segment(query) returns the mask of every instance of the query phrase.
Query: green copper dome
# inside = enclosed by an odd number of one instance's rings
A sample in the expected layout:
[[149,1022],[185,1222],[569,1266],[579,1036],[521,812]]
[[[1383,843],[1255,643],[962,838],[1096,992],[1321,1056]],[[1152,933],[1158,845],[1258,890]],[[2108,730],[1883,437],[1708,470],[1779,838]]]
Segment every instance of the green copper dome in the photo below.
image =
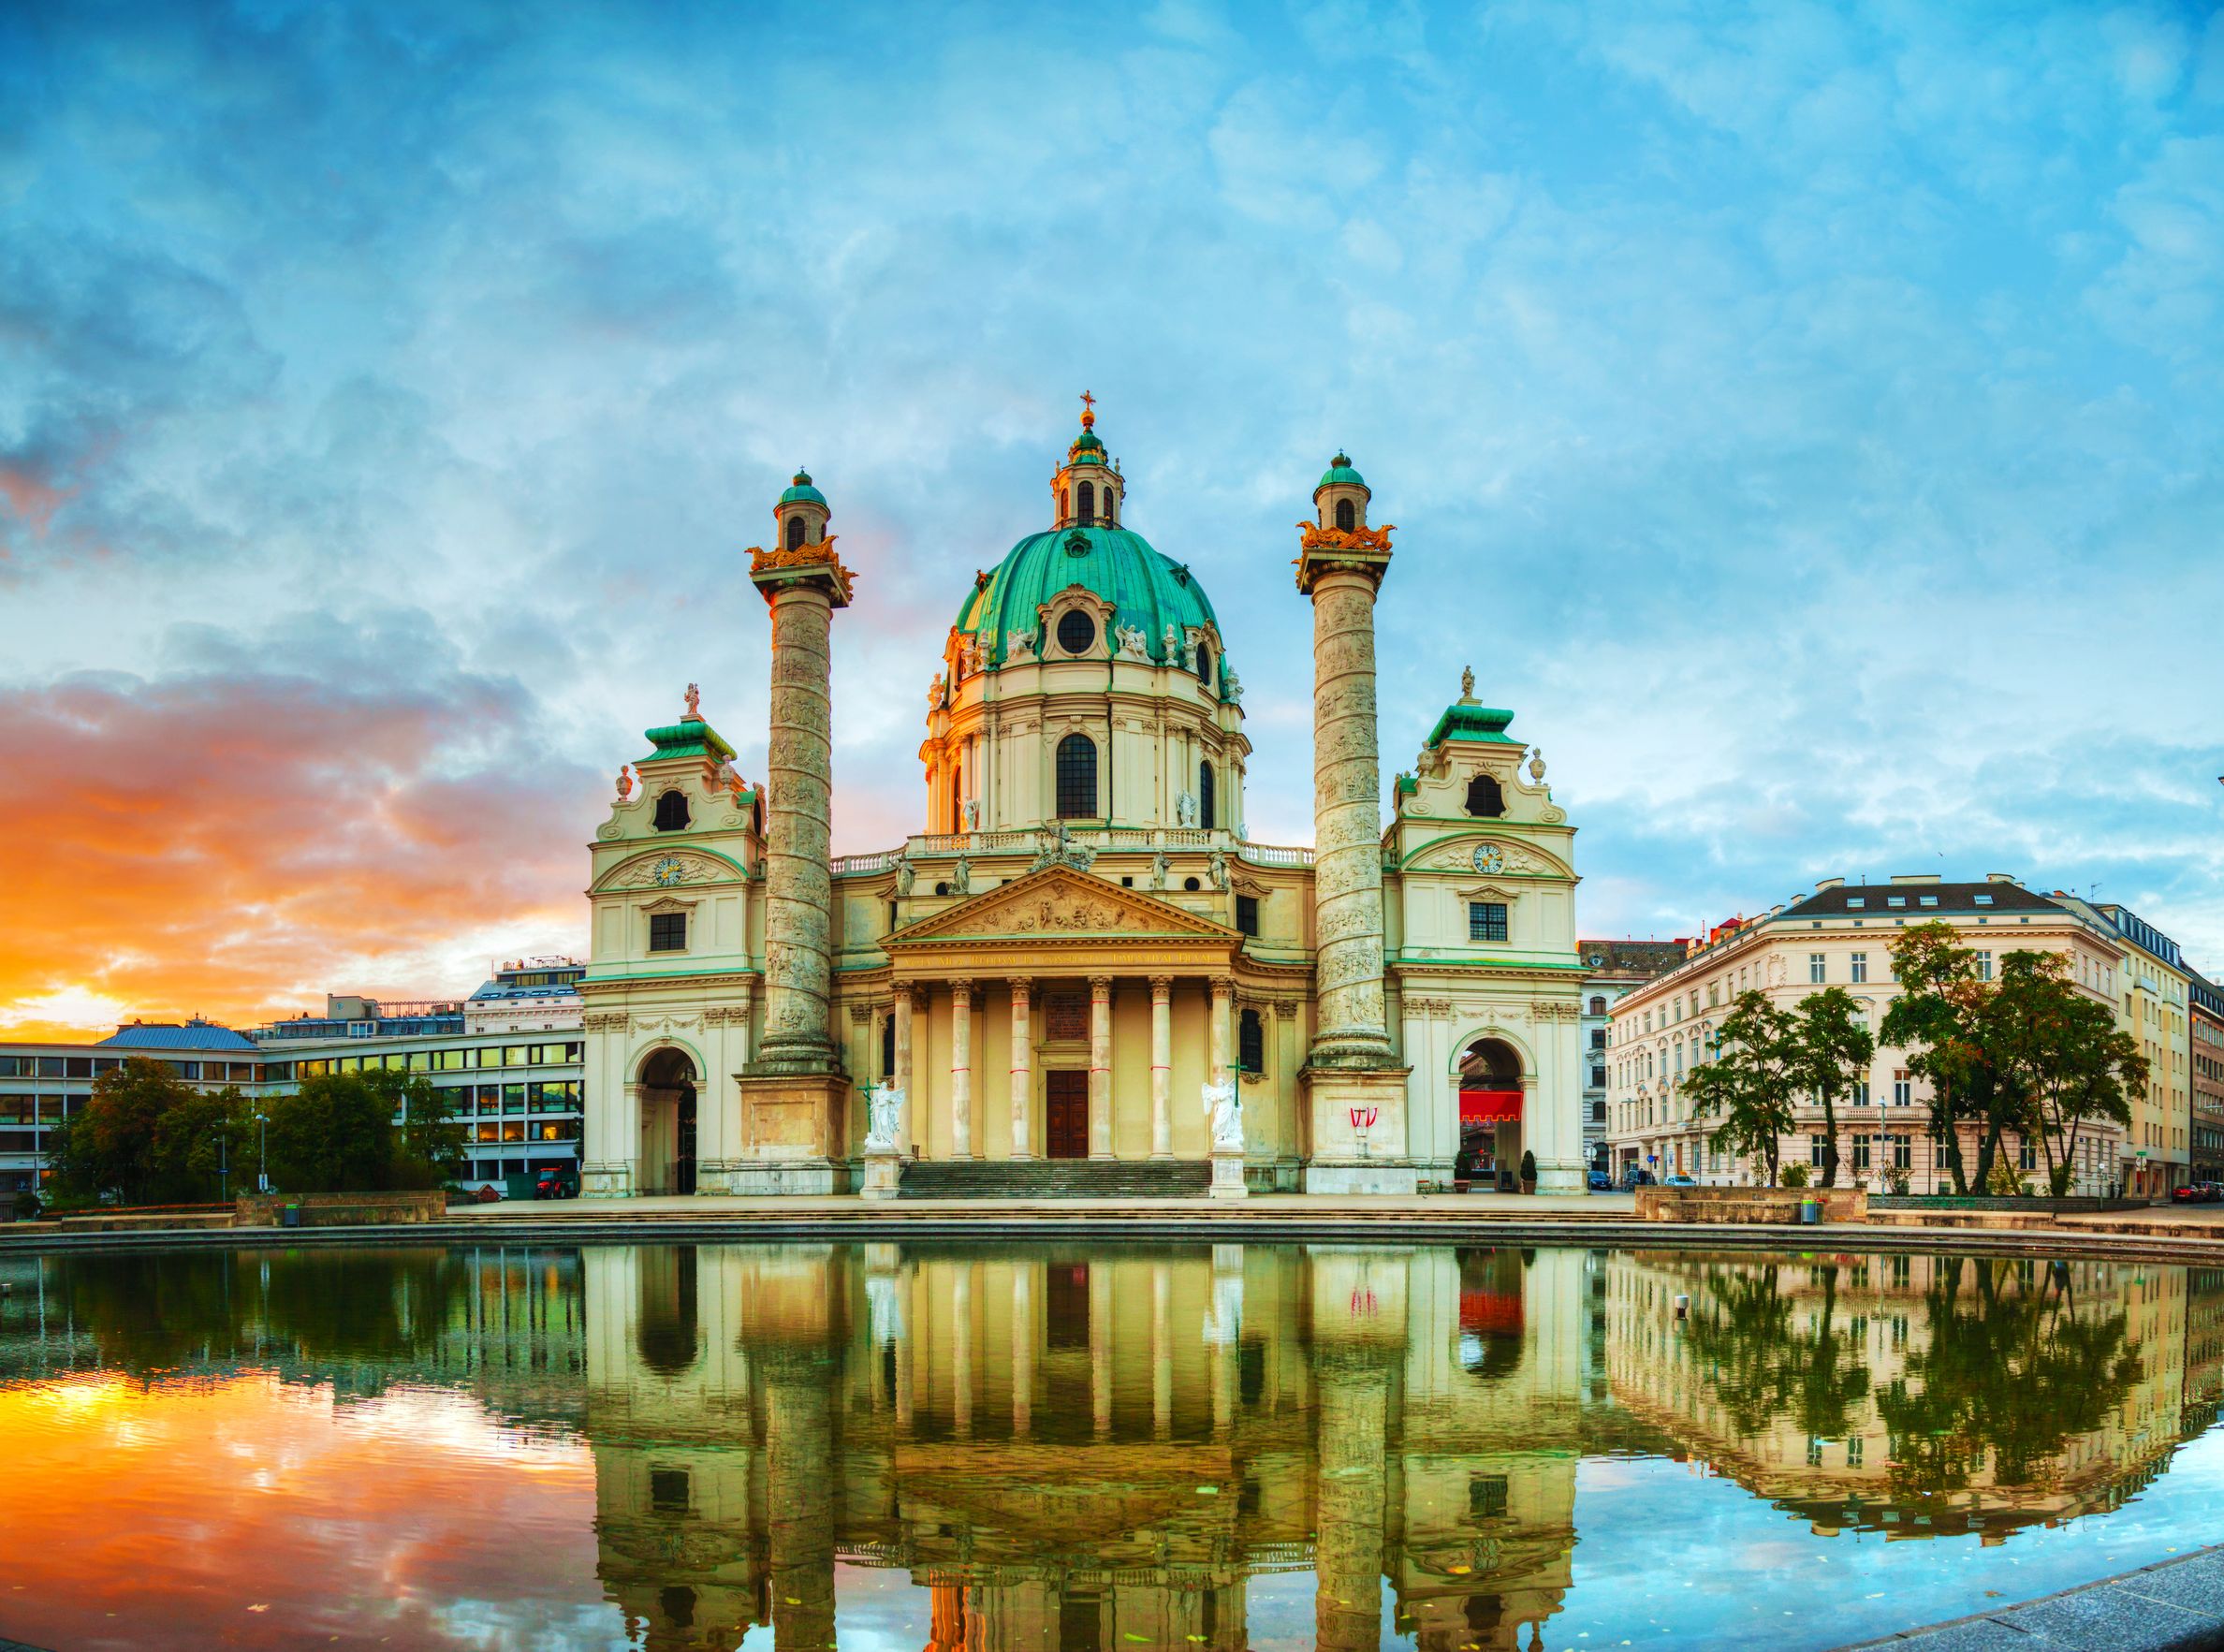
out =
[[827,503],[824,496],[812,484],[812,478],[807,471],[799,469],[793,477],[793,485],[783,493],[778,503],[783,505],[802,501],[827,506]]
[[[1164,629],[1171,622],[1179,636],[1186,627],[1218,624],[1209,598],[1186,566],[1172,562],[1137,534],[1123,528],[1087,526],[1038,533],[1020,539],[981,587],[969,593],[955,621],[958,632],[982,638],[990,667],[1004,664],[1010,631],[1039,632],[1039,608],[1076,583],[1117,609],[1109,623],[1142,630],[1151,660],[1164,664]],[[1216,691],[1224,685],[1225,654],[1212,663]],[[1045,639],[1037,635],[1038,652],[1045,649]],[[1117,650],[1117,637],[1105,639]]]
[[1364,477],[1353,467],[1349,457],[1339,449],[1316,486],[1315,493],[1329,486],[1345,485],[1365,488]]

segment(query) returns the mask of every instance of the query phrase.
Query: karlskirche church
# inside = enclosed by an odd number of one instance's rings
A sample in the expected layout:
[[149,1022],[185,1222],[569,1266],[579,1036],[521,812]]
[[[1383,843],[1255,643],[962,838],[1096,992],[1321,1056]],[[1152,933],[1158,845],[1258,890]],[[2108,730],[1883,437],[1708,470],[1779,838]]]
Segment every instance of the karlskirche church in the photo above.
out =
[[830,647],[858,577],[839,559],[827,497],[801,472],[775,504],[776,538],[748,554],[772,628],[768,775],[747,782],[690,688],[683,717],[650,731],[591,847],[592,953],[587,978],[585,1193],[1141,1194],[1408,1193],[1472,1179],[1514,1189],[1528,1156],[1541,1192],[1583,1187],[1573,829],[1544,783],[1544,764],[1463,680],[1383,801],[1378,750],[1374,606],[1394,562],[1390,527],[1370,522],[1371,490],[1340,452],[1320,478],[1296,544],[1295,601],[1312,608],[1315,838],[1311,848],[1254,843],[1246,833],[1242,634],[1225,635],[1198,569],[1159,550],[1131,525],[1130,499],[1090,412],[1050,480],[1049,519],[966,588],[926,694],[922,826],[899,847],[833,857]]

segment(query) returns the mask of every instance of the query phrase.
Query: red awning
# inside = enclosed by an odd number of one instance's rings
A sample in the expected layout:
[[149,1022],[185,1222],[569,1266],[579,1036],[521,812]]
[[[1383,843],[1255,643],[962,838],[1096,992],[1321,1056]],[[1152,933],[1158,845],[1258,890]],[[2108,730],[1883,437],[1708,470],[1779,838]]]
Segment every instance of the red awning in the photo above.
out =
[[1518,1090],[1463,1089],[1459,1093],[1459,1120],[1462,1127],[1506,1122],[1519,1122],[1522,1118],[1522,1092]]

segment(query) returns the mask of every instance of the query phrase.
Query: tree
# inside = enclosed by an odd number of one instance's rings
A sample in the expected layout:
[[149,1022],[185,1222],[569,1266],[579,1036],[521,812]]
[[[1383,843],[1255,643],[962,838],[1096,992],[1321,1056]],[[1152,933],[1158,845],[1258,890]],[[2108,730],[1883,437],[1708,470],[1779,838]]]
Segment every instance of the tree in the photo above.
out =
[[1930,1134],[1942,1144],[1956,1194],[1968,1194],[1968,1181],[1959,1144],[1958,1124],[1971,1111],[1970,1094],[1981,1060],[1965,1016],[1976,982],[1975,952],[1958,945],[1952,927],[1935,920],[1908,929],[1889,944],[1893,973],[1902,991],[1886,1011],[1880,1029],[1884,1043],[1908,1050],[1909,1071],[1930,1081]]
[[210,1094],[187,1083],[159,1060],[134,1056],[96,1077],[90,1096],[63,1127],[50,1130],[47,1138],[48,1165],[55,1191],[67,1200],[94,1200],[110,1197],[126,1206],[212,1200],[220,1195],[218,1137],[227,1128],[236,1132],[245,1107],[236,1088]]
[[291,1193],[356,1191],[437,1187],[461,1170],[463,1126],[451,1116],[447,1095],[422,1075],[383,1070],[365,1073],[315,1075],[301,1080],[299,1092],[267,1102],[269,1166],[275,1185]]
[[1833,1187],[1838,1162],[1836,1108],[1839,1098],[1848,1094],[1860,1075],[1866,1072],[1875,1055],[1875,1041],[1861,1016],[1860,1005],[1841,987],[1830,987],[1805,997],[1794,1010],[1791,1033],[1797,1070],[1806,1089],[1816,1096],[1824,1115],[1824,1141],[1820,1187]]
[[461,1175],[467,1125],[451,1111],[454,1091],[437,1088],[425,1076],[386,1070],[363,1075],[366,1082],[382,1094],[396,1123],[388,1186],[397,1189],[428,1189],[441,1186]]
[[2113,1008],[2085,993],[2070,980],[2068,959],[2056,953],[2016,951],[2003,958],[2000,982],[1993,996],[1985,1043],[1991,1062],[2006,1070],[2019,1105],[2026,1139],[2035,1134],[2044,1149],[2049,1191],[2058,1197],[2068,1192],[2074,1173],[2078,1134],[2085,1120],[2108,1119],[2129,1127],[2131,1096],[2146,1082],[2148,1064],[2131,1035],[2115,1028]]
[[1793,1129],[1793,1100],[1804,1085],[1805,1063],[1794,1017],[1775,1006],[1762,992],[1750,990],[1737,996],[1720,1024],[1712,1058],[1687,1075],[1683,1086],[1694,1118],[1722,1117],[1723,1122],[1709,1137],[1713,1144],[1738,1154],[1759,1154],[1766,1164],[1768,1186],[1776,1186],[1781,1136]]

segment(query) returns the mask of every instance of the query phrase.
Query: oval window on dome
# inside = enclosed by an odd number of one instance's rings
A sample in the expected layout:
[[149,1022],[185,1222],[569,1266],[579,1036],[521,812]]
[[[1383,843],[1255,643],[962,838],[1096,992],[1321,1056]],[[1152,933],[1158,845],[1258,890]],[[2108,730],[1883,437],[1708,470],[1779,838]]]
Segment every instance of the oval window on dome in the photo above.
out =
[[1056,635],[1060,646],[1066,653],[1078,655],[1087,653],[1094,645],[1097,636],[1097,625],[1089,614],[1076,609],[1068,611],[1059,619]]

